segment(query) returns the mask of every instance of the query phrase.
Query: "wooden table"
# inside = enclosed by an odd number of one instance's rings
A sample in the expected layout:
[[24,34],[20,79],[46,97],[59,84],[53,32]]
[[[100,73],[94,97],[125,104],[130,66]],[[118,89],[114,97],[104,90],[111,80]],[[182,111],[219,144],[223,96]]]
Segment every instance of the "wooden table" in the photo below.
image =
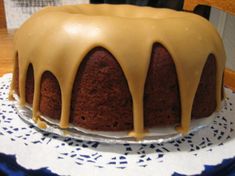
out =
[[[10,31],[8,31],[5,29],[0,29],[0,76],[4,75],[3,74],[12,72],[13,68],[13,40],[14,30]],[[234,90],[232,91],[235,91],[235,71],[227,69],[226,69],[224,73],[225,78],[224,76],[225,85],[230,88]]]
[[14,31],[7,31],[6,29],[2,29],[1,27],[0,32],[0,76],[1,76],[6,73],[12,72],[13,68],[13,37]]

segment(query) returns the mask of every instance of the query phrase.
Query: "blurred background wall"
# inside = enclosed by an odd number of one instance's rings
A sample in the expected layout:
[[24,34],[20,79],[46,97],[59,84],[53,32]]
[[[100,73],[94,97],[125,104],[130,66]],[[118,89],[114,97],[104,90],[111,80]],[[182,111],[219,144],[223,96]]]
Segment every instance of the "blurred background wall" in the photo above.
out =
[[48,6],[56,6],[68,4],[74,4],[89,3],[89,0],[4,0],[5,11],[6,15],[7,28],[10,29],[17,28],[28,18],[34,13],[43,7]]

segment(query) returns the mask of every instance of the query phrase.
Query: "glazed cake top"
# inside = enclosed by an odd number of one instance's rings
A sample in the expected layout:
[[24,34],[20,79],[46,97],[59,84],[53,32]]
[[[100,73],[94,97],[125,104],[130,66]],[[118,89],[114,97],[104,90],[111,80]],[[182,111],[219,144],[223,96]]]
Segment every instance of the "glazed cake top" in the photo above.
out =
[[157,42],[162,44],[170,53],[174,61],[178,78],[181,102],[181,127],[178,129],[182,132],[186,132],[190,126],[191,112],[194,98],[200,79],[202,71],[209,54],[214,54],[216,58],[216,93],[217,107],[219,110],[221,99],[221,92],[222,78],[225,61],[225,54],[223,44],[221,39],[214,27],[205,19],[195,14],[165,9],[158,9],[146,7],[140,7],[128,5],[98,5],[86,4],[84,5],[79,5],[55,7],[47,7],[35,14],[21,26],[21,27],[16,33],[15,40],[15,52],[19,59],[19,65],[20,75],[19,82],[20,98],[21,104],[25,104],[25,82],[27,69],[30,63],[33,65],[35,82],[33,109],[34,118],[37,120],[40,95],[40,82],[43,72],[50,71],[57,79],[61,88],[62,102],[62,110],[60,123],[60,127],[64,128],[68,127],[70,108],[71,94],[75,77],[80,64],[83,59],[89,51],[98,46],[105,48],[114,56],[121,67],[127,80],[133,102],[133,110],[134,128],[130,135],[140,139],[144,136],[143,98],[145,81],[149,66],[153,44]]

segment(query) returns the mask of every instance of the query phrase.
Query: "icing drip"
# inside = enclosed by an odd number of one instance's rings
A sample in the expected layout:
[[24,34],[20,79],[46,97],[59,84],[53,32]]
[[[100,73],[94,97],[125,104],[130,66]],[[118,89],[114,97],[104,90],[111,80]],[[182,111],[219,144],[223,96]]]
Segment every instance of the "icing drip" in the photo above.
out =
[[144,136],[143,98],[145,81],[150,62],[152,46],[157,42],[162,44],[170,53],[174,61],[178,78],[181,102],[181,123],[177,130],[185,134],[188,131],[191,119],[191,114],[193,102],[204,65],[209,54],[214,54],[216,58],[216,93],[217,109],[220,109],[222,77],[225,63],[225,54],[223,45],[220,37],[212,25],[206,20],[199,16],[189,13],[163,9],[157,9],[145,7],[138,7],[127,5],[88,5],[67,6],[59,7],[48,7],[33,15],[17,32],[15,38],[15,52],[17,52],[19,57],[19,68],[20,72],[19,76],[20,104],[25,105],[25,86],[26,72],[30,62],[34,69],[35,87],[33,103],[33,110],[34,118],[37,118],[38,108],[39,110],[40,83],[42,74],[46,71],[50,71],[57,79],[61,88],[62,106],[60,125],[61,129],[69,126],[69,117],[72,87],[78,68],[83,59],[89,51],[98,46],[105,48],[112,53],[119,63],[127,80],[130,91],[133,101],[133,112],[134,128],[130,135],[141,140]]
[[39,118],[37,120],[37,124],[39,128],[43,129],[47,128],[47,127],[46,123]]

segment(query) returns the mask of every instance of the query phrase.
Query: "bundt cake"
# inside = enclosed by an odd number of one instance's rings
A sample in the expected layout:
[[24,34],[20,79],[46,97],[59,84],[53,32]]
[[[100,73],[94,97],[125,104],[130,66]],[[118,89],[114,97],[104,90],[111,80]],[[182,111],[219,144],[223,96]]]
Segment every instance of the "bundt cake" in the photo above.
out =
[[40,118],[41,114],[58,121],[58,125],[62,128],[67,128],[70,124],[88,129],[100,131],[116,131],[129,130],[129,135],[142,140],[148,128],[161,126],[178,125],[177,130],[182,133],[186,133],[189,129],[191,118],[201,118],[210,116],[213,112],[220,109],[223,90],[223,85],[222,81],[225,62],[225,54],[223,44],[220,37],[215,29],[208,21],[197,15],[185,12],[178,12],[173,10],[131,6],[132,5],[79,5],[56,7],[48,7],[36,13],[17,30],[15,37],[15,67],[11,87],[10,96],[14,93],[18,94],[21,106],[32,105],[33,117],[36,123]]

